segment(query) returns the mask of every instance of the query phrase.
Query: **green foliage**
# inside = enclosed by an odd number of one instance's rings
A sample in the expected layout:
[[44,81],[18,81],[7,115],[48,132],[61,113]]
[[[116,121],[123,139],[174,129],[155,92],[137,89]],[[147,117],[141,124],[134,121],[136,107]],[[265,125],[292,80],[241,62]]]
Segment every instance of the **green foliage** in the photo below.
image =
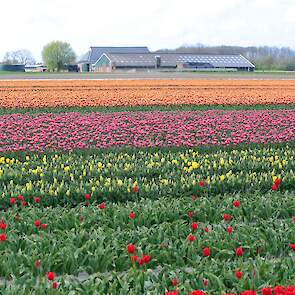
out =
[[198,110],[202,111],[213,110],[231,110],[229,111],[236,110],[284,110],[295,109],[295,104],[289,103],[291,104],[261,105],[183,105],[154,105],[147,106],[107,106],[85,107],[71,107],[63,108],[65,107],[35,108],[0,108],[0,115],[9,114],[16,114],[20,113],[22,114],[26,113],[30,114],[51,113],[79,112],[81,113],[100,112],[104,113],[113,112],[126,112],[159,111],[194,111]]
[[69,43],[64,42],[60,41],[52,41],[44,47],[42,53],[42,57],[44,62],[47,66],[49,71],[59,71],[65,68],[65,66],[74,62],[76,58],[76,56],[74,52]]
[[[292,220],[294,209],[294,195],[271,192],[267,194],[231,194],[211,196],[199,195],[194,202],[190,195],[184,195],[179,198],[163,198],[159,200],[143,199],[139,202],[123,202],[119,203],[105,202],[105,209],[100,209],[97,205],[100,200],[88,206],[81,204],[74,208],[69,206],[43,208],[40,203],[23,207],[14,207],[7,211],[1,213],[1,219],[8,225],[5,231],[7,240],[0,243],[0,292],[2,282],[8,282],[5,291],[22,287],[27,289],[35,287],[42,294],[53,291],[45,276],[46,271],[56,272],[60,292],[67,294],[71,290],[85,294],[95,294],[93,290],[100,290],[99,294],[164,294],[165,290],[172,290],[171,279],[176,277],[182,294],[186,294],[193,289],[205,289],[208,294],[218,294],[225,291],[241,291],[252,283],[257,290],[263,286],[279,284],[287,285],[293,282],[295,278],[293,270],[295,266],[294,255],[288,246],[295,240],[294,232],[295,224]],[[140,257],[144,254],[151,256],[151,262],[141,266],[131,261],[126,248],[130,242],[137,246],[134,254]],[[241,245],[245,251],[243,257],[237,257],[234,250]],[[204,257],[201,250],[205,247],[211,247],[211,257]],[[36,228],[34,222],[38,219],[47,225],[46,229]],[[243,278],[239,281],[233,274],[238,269],[243,272]],[[223,213],[231,214],[232,218],[229,222],[223,220]],[[190,242],[186,239],[191,232],[196,238],[194,242]],[[192,232],[191,225],[193,221],[198,223],[198,229]],[[210,281],[208,287],[204,288],[203,281],[204,277]],[[232,205],[234,200],[240,200],[240,206],[236,208]],[[131,219],[127,216],[131,211],[136,213],[135,219]],[[233,233],[229,234],[226,230],[227,226],[233,226]],[[190,210],[194,213],[192,219],[187,215]],[[34,263],[40,260],[40,267],[36,268]],[[203,232],[206,226],[209,233]],[[253,279],[253,271],[257,272]]]

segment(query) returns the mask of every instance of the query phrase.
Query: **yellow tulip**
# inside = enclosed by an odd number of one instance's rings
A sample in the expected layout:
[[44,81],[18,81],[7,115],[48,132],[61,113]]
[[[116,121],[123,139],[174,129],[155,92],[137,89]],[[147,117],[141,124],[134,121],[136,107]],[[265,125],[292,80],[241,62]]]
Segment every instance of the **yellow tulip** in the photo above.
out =
[[196,169],[200,167],[200,165],[196,162],[192,162],[191,165],[192,169]]

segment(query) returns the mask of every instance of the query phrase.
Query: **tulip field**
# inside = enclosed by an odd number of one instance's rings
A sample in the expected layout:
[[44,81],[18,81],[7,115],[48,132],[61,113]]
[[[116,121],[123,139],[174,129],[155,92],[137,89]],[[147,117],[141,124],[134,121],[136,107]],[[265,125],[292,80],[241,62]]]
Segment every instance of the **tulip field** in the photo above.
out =
[[0,294],[14,295],[39,294],[182,295],[295,295],[295,80],[191,80],[33,81],[0,81]]

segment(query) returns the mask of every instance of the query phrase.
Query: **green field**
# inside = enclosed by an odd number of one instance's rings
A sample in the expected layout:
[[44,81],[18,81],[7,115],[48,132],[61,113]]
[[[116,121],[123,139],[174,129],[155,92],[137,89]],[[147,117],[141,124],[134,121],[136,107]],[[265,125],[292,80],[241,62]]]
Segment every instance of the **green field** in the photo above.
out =
[[[281,145],[247,145],[229,148],[209,147],[190,149],[185,148],[147,149],[110,149],[103,151],[79,151],[68,153],[55,152],[42,154],[23,152],[4,154],[0,160],[1,174],[1,208],[10,209],[1,213],[1,218],[7,225],[5,232],[7,240],[0,243],[1,258],[0,267],[0,290],[5,294],[30,294],[33,289],[39,294],[101,294],[164,294],[166,290],[172,290],[171,280],[177,277],[179,294],[187,294],[194,289],[201,289],[210,294],[220,294],[228,291],[237,292],[247,289],[258,289],[262,286],[280,284],[287,285],[294,283],[294,255],[288,246],[295,240],[295,223],[292,219],[295,211],[294,144]],[[49,270],[57,275],[58,290],[53,289],[44,275]],[[148,254],[152,260],[141,265],[130,260],[131,255],[137,255],[138,259]],[[282,180],[279,191],[271,191],[272,181],[278,177]],[[278,169],[279,163],[283,163],[284,174],[269,173]],[[136,248],[134,253],[128,254],[127,247],[131,242]],[[243,256],[239,257],[234,253],[237,247],[243,247]],[[210,247],[210,256],[205,258],[202,250]],[[240,280],[234,276],[237,270],[242,271],[243,276]],[[45,229],[35,225],[36,220],[47,225]],[[193,242],[187,241],[190,233],[196,238]],[[237,208],[232,205],[235,199],[241,203]],[[192,222],[197,222],[197,231],[191,228]],[[224,220],[224,214],[230,214],[231,220]],[[233,233],[226,232],[228,227],[233,227]],[[131,212],[135,213],[135,219],[128,216]],[[209,285],[204,287],[204,280],[209,280]],[[204,187],[198,183],[204,179]],[[12,196],[16,203],[12,205]]]

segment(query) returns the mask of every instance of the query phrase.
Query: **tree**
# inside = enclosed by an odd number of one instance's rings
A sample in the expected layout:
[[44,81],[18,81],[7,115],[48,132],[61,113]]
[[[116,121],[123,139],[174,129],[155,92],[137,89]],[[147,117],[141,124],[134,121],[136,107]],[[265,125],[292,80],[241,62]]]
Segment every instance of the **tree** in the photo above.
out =
[[33,58],[32,54],[29,50],[25,49],[21,49],[21,50],[6,52],[5,57],[4,55],[3,63],[8,64],[25,64],[23,65],[30,64],[34,64],[35,62],[34,58]]
[[76,56],[74,52],[69,43],[60,41],[53,41],[44,46],[42,53],[42,56],[43,60],[47,67],[49,71],[59,71],[65,68],[65,66],[74,62],[75,62]]

